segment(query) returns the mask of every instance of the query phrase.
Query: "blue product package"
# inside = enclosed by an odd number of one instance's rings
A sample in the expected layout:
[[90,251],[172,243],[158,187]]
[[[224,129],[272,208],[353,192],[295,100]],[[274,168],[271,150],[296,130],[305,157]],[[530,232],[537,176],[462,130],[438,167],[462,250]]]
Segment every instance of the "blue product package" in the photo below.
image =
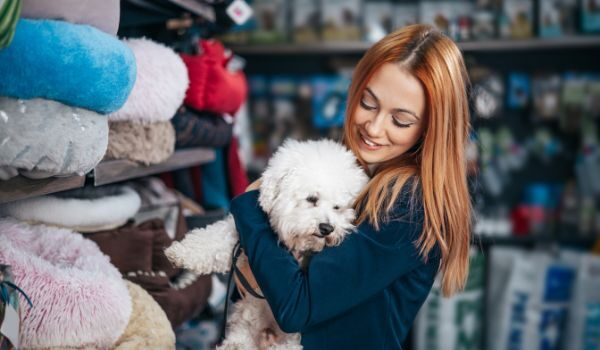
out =
[[509,108],[518,109],[525,107],[529,103],[531,92],[530,79],[528,75],[523,73],[513,72],[509,74],[508,81],[508,99],[507,103]]
[[313,117],[313,127],[320,129],[325,129],[333,127],[342,127],[344,120],[348,88],[350,84],[350,80],[343,76],[317,76],[312,79],[312,85],[313,95],[312,99]]
[[136,77],[136,68],[135,57],[129,48],[115,37],[87,25],[80,25],[51,20],[33,20],[21,19],[18,23],[12,44],[7,48],[0,51],[0,95],[22,99],[41,98],[58,101],[68,105],[87,109],[104,114],[114,112],[123,106],[132,90]]

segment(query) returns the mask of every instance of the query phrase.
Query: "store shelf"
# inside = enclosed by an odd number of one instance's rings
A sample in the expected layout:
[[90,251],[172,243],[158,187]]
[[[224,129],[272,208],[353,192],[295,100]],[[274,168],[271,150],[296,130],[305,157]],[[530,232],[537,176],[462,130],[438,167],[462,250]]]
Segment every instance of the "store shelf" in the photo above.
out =
[[[583,48],[600,48],[600,36],[565,36],[567,37],[547,38],[541,38],[522,40],[494,40],[463,42],[459,42],[458,45],[464,52],[478,52],[495,51],[518,50],[545,50],[560,49]],[[362,54],[373,44],[366,42],[320,42],[312,44],[282,44],[244,45],[232,45],[231,48],[236,54],[243,55],[296,55],[307,54],[311,55],[332,54]]]
[[4,203],[27,198],[82,187],[85,182],[85,176],[56,177],[44,179],[30,179],[22,176],[18,176],[6,181],[0,181],[0,203]]
[[98,186],[122,181],[126,180],[160,173],[198,165],[204,163],[209,162],[215,159],[215,152],[211,149],[197,148],[185,149],[176,151],[171,157],[164,162],[154,165],[148,166],[144,166],[134,162],[126,160],[119,160],[105,161],[96,166],[92,174],[94,178],[94,185]]
[[583,237],[575,235],[569,235],[565,234],[556,236],[544,235],[511,236],[504,237],[500,236],[496,237],[492,236],[486,236],[476,235],[472,240],[472,244],[481,246],[500,245],[523,246],[536,246],[557,244],[563,246],[590,247],[600,238],[591,236],[587,237]]

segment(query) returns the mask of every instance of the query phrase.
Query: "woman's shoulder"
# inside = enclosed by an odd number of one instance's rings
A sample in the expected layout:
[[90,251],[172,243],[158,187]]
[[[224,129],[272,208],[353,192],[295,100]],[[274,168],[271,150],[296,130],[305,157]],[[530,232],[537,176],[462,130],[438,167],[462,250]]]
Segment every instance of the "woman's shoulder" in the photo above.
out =
[[392,208],[389,213],[389,217],[392,219],[406,219],[407,217],[417,221],[422,221],[424,213],[423,197],[421,183],[417,176],[410,176],[405,182],[400,192],[394,202]]

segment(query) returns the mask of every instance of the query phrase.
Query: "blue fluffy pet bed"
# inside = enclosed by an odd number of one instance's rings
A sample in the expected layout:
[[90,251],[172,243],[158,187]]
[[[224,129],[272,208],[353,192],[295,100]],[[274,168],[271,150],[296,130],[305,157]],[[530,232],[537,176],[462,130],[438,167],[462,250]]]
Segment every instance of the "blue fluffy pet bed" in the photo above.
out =
[[51,20],[33,20],[21,19],[18,23],[13,41],[9,47],[0,51],[0,95],[23,99],[42,98],[59,101],[65,104],[84,108],[101,113],[114,112],[123,106],[134,84],[136,75],[135,59],[131,50],[116,38],[90,26]]

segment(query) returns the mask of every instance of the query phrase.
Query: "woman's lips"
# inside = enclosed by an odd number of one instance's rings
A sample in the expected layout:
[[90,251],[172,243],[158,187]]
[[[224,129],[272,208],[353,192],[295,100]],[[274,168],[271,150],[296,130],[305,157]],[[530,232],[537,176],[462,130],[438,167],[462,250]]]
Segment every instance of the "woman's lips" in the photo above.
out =
[[373,151],[378,150],[383,147],[383,146],[376,143],[370,140],[361,134],[360,133],[361,145],[365,149]]

